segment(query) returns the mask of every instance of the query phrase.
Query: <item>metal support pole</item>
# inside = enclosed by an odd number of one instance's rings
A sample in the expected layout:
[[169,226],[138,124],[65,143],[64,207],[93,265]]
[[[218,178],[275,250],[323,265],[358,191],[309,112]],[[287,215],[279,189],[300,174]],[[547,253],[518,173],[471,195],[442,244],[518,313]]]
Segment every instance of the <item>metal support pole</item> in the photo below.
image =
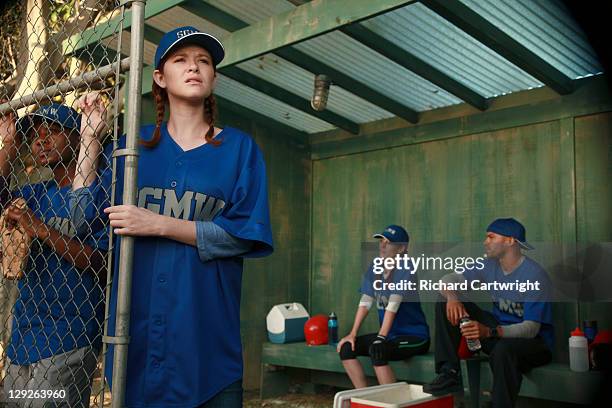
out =
[[[128,102],[129,112],[126,144],[125,165],[123,203],[127,205],[136,205],[137,171],[137,154],[141,109],[142,72],[144,43],[145,0],[132,1],[132,17],[130,55],[130,72],[128,87]],[[127,364],[130,318],[134,237],[121,237],[118,276],[116,282],[118,286],[117,297],[116,322],[114,344],[113,369],[112,408],[123,408],[125,404]]]

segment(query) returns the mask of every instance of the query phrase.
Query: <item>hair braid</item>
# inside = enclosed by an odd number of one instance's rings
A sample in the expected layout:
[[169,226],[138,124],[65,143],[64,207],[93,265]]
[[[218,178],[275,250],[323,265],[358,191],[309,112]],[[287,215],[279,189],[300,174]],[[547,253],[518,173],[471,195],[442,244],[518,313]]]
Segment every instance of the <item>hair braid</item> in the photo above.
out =
[[152,139],[147,141],[140,138],[140,144],[146,147],[151,148],[157,146],[161,137],[161,126],[164,119],[165,111],[165,105],[168,98],[165,89],[159,87],[155,81],[153,81],[152,88],[152,92],[156,109],[156,119],[155,128]]
[[217,146],[221,144],[220,140],[213,139],[214,137],[214,124],[218,114],[216,100],[213,94],[212,94],[204,100],[204,111],[205,119],[209,125],[209,128],[205,135],[205,139],[207,143],[211,143],[212,145]]

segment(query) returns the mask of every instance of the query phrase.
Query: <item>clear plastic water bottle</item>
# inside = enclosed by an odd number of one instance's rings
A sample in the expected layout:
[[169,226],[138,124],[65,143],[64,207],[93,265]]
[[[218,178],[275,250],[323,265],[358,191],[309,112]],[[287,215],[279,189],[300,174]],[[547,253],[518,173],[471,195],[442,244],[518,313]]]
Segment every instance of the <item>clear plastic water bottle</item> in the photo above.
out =
[[331,345],[337,345],[338,341],[338,323],[336,314],[333,312],[331,312],[328,319],[328,343]]
[[588,343],[587,339],[581,329],[578,327],[573,331],[571,332],[571,336],[569,339],[569,346],[570,368],[571,371],[581,372],[585,372],[589,370]]
[[[479,339],[466,339],[467,346],[469,350],[473,352],[477,351],[481,349],[481,344]],[[460,319],[459,326],[461,328],[467,324],[472,322],[472,320],[468,317],[464,317]]]

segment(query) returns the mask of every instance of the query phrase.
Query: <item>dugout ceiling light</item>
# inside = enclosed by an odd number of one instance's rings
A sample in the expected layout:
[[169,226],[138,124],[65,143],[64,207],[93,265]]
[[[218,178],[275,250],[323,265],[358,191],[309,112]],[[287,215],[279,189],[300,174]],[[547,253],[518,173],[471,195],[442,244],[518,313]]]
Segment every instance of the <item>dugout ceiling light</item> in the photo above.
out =
[[331,84],[331,80],[328,76],[321,74],[315,76],[313,96],[311,102],[311,106],[314,110],[319,111],[323,111],[326,107],[330,89]]

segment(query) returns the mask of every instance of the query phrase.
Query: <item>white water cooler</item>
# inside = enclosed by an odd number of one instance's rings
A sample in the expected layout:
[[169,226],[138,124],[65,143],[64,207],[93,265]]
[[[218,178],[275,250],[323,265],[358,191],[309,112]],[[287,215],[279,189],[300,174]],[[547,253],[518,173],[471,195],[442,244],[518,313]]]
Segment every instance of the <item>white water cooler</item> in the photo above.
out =
[[304,341],[304,325],[310,316],[302,304],[293,302],[273,306],[266,318],[268,337],[270,342],[279,344],[293,342]]

